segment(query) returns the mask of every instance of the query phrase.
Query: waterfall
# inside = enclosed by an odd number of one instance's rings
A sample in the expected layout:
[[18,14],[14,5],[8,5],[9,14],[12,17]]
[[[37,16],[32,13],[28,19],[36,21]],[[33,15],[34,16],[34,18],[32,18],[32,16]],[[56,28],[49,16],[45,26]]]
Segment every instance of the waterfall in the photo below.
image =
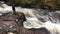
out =
[[[39,28],[45,27],[47,30],[49,30],[49,31],[51,34],[60,34],[60,11],[51,11],[52,10],[34,9],[32,8],[31,10],[30,8],[21,8],[21,7],[15,7],[17,12],[23,12],[25,15],[27,19],[27,21],[25,21],[23,24],[24,24],[24,27],[28,29],[31,29],[31,28],[36,28],[37,30]],[[7,6],[6,4],[2,4],[3,7],[0,7],[0,11],[1,13],[12,12],[12,9],[11,6]],[[5,7],[3,8],[3,7]]]

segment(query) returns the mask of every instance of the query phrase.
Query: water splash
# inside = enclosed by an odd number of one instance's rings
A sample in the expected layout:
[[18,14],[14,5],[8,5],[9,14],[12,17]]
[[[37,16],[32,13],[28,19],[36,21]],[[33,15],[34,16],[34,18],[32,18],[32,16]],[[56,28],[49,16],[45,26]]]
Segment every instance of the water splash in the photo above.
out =
[[[26,15],[27,21],[24,22],[24,27],[28,29],[33,28],[40,28],[44,27],[52,33],[50,34],[60,34],[60,27],[59,29],[60,25],[60,11],[53,11],[40,9],[31,9],[18,7],[15,7],[17,12],[22,12]],[[6,4],[1,5],[5,8],[0,7],[0,12],[5,13],[11,11],[12,13],[12,9],[11,6],[7,6]]]

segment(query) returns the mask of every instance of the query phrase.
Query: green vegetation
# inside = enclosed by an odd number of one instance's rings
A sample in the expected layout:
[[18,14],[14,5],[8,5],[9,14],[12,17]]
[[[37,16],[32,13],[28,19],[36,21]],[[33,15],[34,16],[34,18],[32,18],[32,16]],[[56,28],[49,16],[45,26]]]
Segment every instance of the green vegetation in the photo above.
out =
[[57,6],[55,7],[60,10],[60,0],[57,0],[56,3]]
[[42,2],[41,1],[43,0],[9,0],[9,2],[14,3],[16,5],[21,5],[25,6],[36,7],[36,8],[41,6],[39,5],[42,5]]
[[[9,0],[10,2],[15,4],[18,5],[18,4],[27,5],[25,4],[29,5],[33,3],[33,0]],[[34,1],[35,1],[36,0],[34,0]]]
[[60,9],[60,0],[50,0],[52,1],[46,0],[3,0],[5,1],[9,1],[7,2],[14,3],[16,5],[26,6],[38,8],[42,8],[47,7],[53,9]]

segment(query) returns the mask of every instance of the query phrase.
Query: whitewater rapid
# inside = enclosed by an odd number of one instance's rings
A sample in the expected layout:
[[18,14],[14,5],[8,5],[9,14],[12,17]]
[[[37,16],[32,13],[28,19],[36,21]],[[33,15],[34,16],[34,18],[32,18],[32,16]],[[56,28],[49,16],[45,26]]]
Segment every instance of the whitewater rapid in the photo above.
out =
[[[15,7],[17,12],[23,12],[25,15],[27,19],[28,20],[23,23],[25,28],[29,29],[34,28],[38,29],[39,28],[45,27],[51,34],[60,34],[60,16],[59,18],[60,14],[60,11],[53,11],[53,12],[49,10],[37,9],[24,8],[19,7]],[[5,5],[7,4],[2,4],[2,7],[0,7],[0,13],[12,12],[13,11],[11,6]]]

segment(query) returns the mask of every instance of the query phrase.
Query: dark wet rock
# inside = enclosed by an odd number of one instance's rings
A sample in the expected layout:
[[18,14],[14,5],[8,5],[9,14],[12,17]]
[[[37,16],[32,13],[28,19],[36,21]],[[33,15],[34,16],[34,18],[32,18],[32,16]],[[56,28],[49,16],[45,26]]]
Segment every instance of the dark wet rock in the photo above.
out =
[[[11,33],[20,34],[20,26],[18,25],[23,25],[23,22],[26,21],[26,17],[25,17],[24,13],[20,12],[22,13],[18,13],[18,11],[15,15],[11,13],[9,14],[4,15],[1,17],[0,18],[0,26],[3,28],[1,29],[5,29],[3,31],[6,30],[4,31],[8,34]],[[2,33],[3,33],[3,32],[2,32]]]
[[17,17],[18,16],[16,20],[17,24],[22,25],[23,25],[23,22],[26,21],[26,18],[24,13],[20,12],[21,13],[16,13]]
[[23,22],[26,21],[26,18],[24,13],[20,12],[21,13],[17,13],[18,19],[18,20],[22,20]]
[[14,21],[19,25],[21,25],[22,23],[22,26],[24,21],[26,21],[26,18],[24,13],[20,12],[18,13],[17,11],[15,15],[11,13],[6,13],[6,16],[5,14],[0,18],[4,21]]
[[50,34],[50,32],[45,28],[39,28],[41,29],[37,29],[35,32],[35,34]]
[[7,33],[10,32],[19,32],[19,26],[13,21],[3,21],[1,25],[2,29],[4,29]]
[[26,29],[23,27],[21,27],[21,30],[22,34],[50,34],[50,32],[45,28],[33,29],[35,28],[31,29]]
[[14,32],[7,32],[7,34],[18,34],[20,33]]
[[4,29],[0,29],[0,34],[6,34],[6,31]]

